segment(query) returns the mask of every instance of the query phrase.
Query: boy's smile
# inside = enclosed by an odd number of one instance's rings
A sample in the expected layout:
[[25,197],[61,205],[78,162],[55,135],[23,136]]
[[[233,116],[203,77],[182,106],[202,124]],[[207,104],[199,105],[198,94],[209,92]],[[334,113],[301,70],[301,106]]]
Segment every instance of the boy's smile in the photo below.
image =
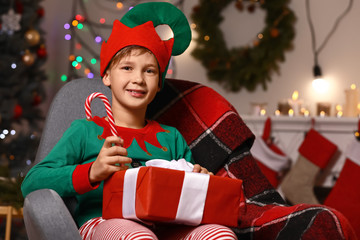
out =
[[125,90],[130,93],[131,96],[138,98],[144,97],[146,95],[146,91],[142,90],[132,89],[127,89],[129,90]]

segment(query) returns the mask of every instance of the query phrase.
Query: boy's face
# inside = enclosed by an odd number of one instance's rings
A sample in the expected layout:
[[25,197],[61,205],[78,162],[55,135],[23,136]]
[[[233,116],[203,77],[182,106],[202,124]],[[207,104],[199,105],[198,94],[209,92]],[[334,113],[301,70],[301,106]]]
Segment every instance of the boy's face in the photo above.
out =
[[140,49],[134,49],[129,55],[122,58],[119,62],[110,69],[107,70],[103,78],[103,83],[107,86],[111,87],[113,100],[112,105],[113,109],[119,108],[131,110],[139,110],[141,109],[146,110],[147,106],[154,98],[157,92],[160,91],[159,82],[159,70],[157,61],[154,55],[149,52],[140,53]]

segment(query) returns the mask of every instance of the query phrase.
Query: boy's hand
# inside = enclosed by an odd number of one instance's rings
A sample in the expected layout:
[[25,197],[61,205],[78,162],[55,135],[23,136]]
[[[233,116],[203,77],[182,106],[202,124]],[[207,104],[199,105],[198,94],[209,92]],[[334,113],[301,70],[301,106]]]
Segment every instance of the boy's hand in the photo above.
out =
[[90,168],[89,177],[90,183],[94,183],[99,182],[108,178],[112,174],[117,171],[127,169],[126,163],[130,163],[132,162],[131,158],[127,157],[127,150],[123,146],[123,139],[115,136],[111,136],[106,138],[102,148],[99,153],[97,158]]
[[195,164],[193,170],[193,172],[200,173],[208,174],[210,175],[214,175],[213,173],[208,171],[206,168],[202,167],[198,164]]

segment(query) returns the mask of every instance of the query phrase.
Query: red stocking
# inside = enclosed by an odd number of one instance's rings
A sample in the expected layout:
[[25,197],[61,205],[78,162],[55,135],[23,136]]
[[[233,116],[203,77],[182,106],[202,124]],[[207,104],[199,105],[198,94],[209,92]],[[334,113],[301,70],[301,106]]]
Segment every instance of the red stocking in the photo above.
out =
[[273,186],[275,189],[279,185],[280,173],[290,165],[290,161],[288,157],[273,143],[270,136],[271,130],[271,120],[272,119],[268,118],[265,123],[262,137],[256,137],[255,141],[251,149],[252,156],[257,160],[258,165],[262,172]]
[[336,183],[324,203],[324,204],[333,208],[339,211],[347,217],[349,221],[355,230],[356,233],[359,239],[360,237],[360,189],[359,185],[360,167],[360,142],[354,139],[354,140],[349,146],[346,152],[347,159],[346,160],[344,166]]

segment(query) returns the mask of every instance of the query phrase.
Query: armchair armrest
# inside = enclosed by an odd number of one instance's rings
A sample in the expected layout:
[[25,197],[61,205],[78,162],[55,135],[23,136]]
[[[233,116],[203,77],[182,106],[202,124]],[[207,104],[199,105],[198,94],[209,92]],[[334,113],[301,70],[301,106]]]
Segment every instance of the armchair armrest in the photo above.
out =
[[81,237],[78,231],[78,227],[61,197],[54,191],[50,189],[42,189],[30,193],[25,199],[23,211],[24,219],[27,231],[28,237],[30,240],[34,239],[38,240],[55,239],[61,239],[65,240],[72,239],[77,239],[81,240]]

